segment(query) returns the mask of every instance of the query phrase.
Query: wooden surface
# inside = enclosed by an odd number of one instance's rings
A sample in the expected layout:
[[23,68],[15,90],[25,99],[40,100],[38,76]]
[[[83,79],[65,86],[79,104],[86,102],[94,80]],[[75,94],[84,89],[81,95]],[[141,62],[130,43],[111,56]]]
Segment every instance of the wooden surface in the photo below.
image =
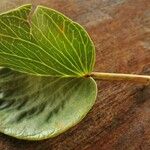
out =
[[[1,134],[0,135],[0,150],[87,150],[150,150],[150,88],[139,84],[115,82],[98,82],[98,95],[96,103],[85,119],[76,126],[65,133],[55,138],[43,141],[37,142],[20,141]],[[62,12],[85,27],[94,41],[96,48],[97,56],[96,60],[95,71],[129,73],[146,74],[150,74],[150,0],[1,0],[0,5],[0,10],[7,10],[23,3],[34,3],[34,5],[41,4],[51,7]]]

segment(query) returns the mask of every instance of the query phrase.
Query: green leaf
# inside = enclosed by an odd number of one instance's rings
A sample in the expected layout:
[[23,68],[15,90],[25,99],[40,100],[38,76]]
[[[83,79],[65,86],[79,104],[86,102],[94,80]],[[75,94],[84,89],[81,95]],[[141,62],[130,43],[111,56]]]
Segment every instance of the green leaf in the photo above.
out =
[[26,5],[16,9],[12,11],[7,12],[0,15],[0,66],[7,67],[21,72],[26,73],[43,76],[68,77],[79,77],[91,73],[94,64],[95,58],[95,51],[94,46],[89,36],[85,30],[78,24],[74,22],[62,14],[52,9],[47,8],[42,6],[38,6],[35,11],[33,15],[30,15],[31,9],[31,5]]
[[0,66],[4,67],[0,69],[0,132],[20,139],[35,140],[40,140],[55,136],[65,131],[79,122],[88,112],[93,105],[96,97],[97,88],[95,82],[92,78],[84,78],[83,76],[91,73],[92,71],[95,59],[95,51],[94,46],[88,34],[81,26],[55,10],[40,6],[37,7],[33,14],[31,14],[31,5],[26,5],[2,14],[0,14]]
[[55,136],[65,131],[76,124],[84,117],[94,104],[96,97],[96,90],[97,92],[95,81],[91,78],[73,78],[45,77],[31,76],[21,73],[16,72],[6,68],[2,68],[0,71],[0,132],[4,133],[11,136],[21,139],[34,140],[39,140],[44,139]]

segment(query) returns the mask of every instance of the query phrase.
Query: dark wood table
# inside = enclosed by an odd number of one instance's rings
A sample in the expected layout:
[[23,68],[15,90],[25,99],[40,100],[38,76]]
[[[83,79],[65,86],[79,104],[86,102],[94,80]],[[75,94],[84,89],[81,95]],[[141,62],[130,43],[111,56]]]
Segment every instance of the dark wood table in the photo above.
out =
[[[86,150],[150,150],[150,87],[128,82],[103,82],[98,81],[98,95],[96,103],[85,119],[73,128],[61,135],[55,138],[37,142],[22,141],[0,134],[0,150]],[[34,6],[41,4],[53,8],[62,12],[85,27],[95,43],[97,56],[96,59],[95,71],[108,72],[130,73],[145,74],[150,74],[150,0],[0,0],[0,11],[8,10],[24,3],[33,3]]]

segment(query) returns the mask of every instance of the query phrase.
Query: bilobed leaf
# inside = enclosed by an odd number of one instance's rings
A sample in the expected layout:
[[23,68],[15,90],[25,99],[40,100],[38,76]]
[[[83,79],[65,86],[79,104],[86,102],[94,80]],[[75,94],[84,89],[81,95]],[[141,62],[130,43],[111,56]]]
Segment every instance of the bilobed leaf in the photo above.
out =
[[17,9],[0,15],[0,66],[8,67],[21,72],[26,73],[43,76],[72,77],[79,77],[88,74],[92,71],[94,63],[95,53],[94,47],[92,42],[86,31],[78,24],[74,22],[62,14],[52,9],[47,8],[42,6],[38,6],[32,15],[29,16],[31,9],[31,5],[26,5]]
[[4,68],[0,70],[0,132],[13,136],[17,138],[31,140],[39,140],[44,139],[55,136],[65,131],[76,124],[86,115],[89,110],[93,105],[95,101],[96,95],[96,86],[95,81],[91,78],[69,78],[41,77],[31,76],[13,71],[12,70]]
[[96,98],[97,91],[95,81],[91,78],[82,76],[90,74],[93,68],[95,56],[95,52],[93,44],[90,38],[84,29],[78,24],[74,22],[62,14],[52,9],[41,6],[37,7],[33,14],[31,14],[31,5],[26,5],[0,15],[0,68],[0,81],[0,132],[20,139],[35,140],[40,140],[55,136],[65,131],[79,122],[87,113],[93,105]]

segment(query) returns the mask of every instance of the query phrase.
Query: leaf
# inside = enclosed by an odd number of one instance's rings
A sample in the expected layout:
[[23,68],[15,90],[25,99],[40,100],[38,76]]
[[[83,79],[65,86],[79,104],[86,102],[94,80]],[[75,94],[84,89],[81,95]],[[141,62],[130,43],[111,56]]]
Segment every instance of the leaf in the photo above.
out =
[[94,104],[96,97],[96,86],[95,81],[91,78],[67,78],[45,77],[31,76],[21,73],[16,72],[5,68],[1,68],[0,71],[0,132],[4,133],[11,136],[21,139],[34,140],[39,140],[44,139],[55,136],[65,131],[76,124],[84,117]]
[[[95,59],[95,51],[94,46],[89,36],[81,26],[55,10],[40,6],[38,6],[32,15],[30,14],[31,10],[31,5],[26,5],[2,14],[0,14],[0,66],[5,67],[0,69],[0,132],[20,139],[35,140],[40,140],[55,136],[65,131],[79,122],[88,112],[93,105],[96,97],[97,88],[95,82],[92,78],[84,78],[83,76],[88,74],[92,71]],[[62,78],[64,77],[70,77],[68,78]]]
[[78,24],[74,22],[62,14],[52,9],[47,8],[42,6],[38,6],[34,12],[34,14],[29,17],[31,10],[31,5],[26,5],[16,9],[12,11],[7,12],[0,15],[0,66],[7,67],[21,72],[26,73],[43,76],[68,77],[79,77],[88,74],[92,71],[94,63],[95,57],[95,51],[94,46],[89,36],[85,30]]

